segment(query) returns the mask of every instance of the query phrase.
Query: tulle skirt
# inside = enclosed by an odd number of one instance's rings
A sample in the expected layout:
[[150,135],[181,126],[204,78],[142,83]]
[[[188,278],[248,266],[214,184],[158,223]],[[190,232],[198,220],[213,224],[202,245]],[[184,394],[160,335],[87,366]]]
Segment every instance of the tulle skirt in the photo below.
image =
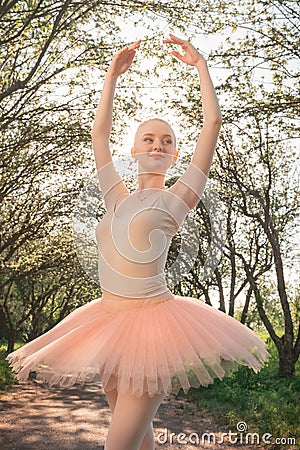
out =
[[7,356],[8,360],[19,381],[27,380],[31,372],[35,372],[37,380],[43,380],[51,386],[56,385],[65,386],[94,381],[101,375],[104,390],[116,388],[121,392],[125,392],[129,389],[138,397],[147,392],[150,397],[160,393],[178,393],[181,387],[185,393],[192,387],[207,386],[216,378],[221,379],[237,369],[239,364],[249,366],[257,373],[268,357],[265,343],[250,329],[226,314],[194,298],[170,295],[136,300],[105,293],[102,297],[76,309],[52,329]]

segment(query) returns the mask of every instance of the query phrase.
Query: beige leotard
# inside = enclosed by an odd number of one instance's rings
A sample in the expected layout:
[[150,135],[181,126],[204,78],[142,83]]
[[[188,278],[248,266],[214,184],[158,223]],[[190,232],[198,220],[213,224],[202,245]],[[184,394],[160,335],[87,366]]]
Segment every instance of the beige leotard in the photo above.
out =
[[[124,196],[114,209],[108,210],[96,229],[96,237],[99,249],[99,280],[102,289],[117,295],[134,298],[154,297],[159,295],[163,298],[169,296],[170,292],[166,283],[164,269],[171,240],[178,230],[190,210],[183,200],[169,190],[151,188],[140,193],[136,191],[132,194]],[[198,168],[191,164],[179,180],[195,192],[201,198],[207,178]],[[99,175],[101,188],[104,195],[120,180],[111,163],[103,168]]]

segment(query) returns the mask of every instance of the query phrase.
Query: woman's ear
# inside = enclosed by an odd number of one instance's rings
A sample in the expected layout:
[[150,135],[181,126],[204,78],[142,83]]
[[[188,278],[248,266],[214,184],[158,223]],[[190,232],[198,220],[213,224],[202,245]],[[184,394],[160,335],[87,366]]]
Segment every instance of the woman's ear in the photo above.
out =
[[173,158],[173,162],[174,164],[177,160],[179,153],[177,150],[175,150]]
[[136,152],[134,147],[132,147],[131,150],[131,154],[134,159],[136,159]]

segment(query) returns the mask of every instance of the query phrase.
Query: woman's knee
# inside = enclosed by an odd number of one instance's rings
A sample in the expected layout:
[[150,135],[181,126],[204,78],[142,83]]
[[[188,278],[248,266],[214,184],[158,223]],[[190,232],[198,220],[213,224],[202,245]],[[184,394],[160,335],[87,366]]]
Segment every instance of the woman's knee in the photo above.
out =
[[164,397],[164,394],[158,394],[152,397],[151,397],[146,393],[139,397],[136,396],[129,391],[121,395],[119,392],[115,409],[119,412],[121,417],[124,410],[130,423],[140,423],[140,425],[145,424],[145,431],[151,424],[152,420]]

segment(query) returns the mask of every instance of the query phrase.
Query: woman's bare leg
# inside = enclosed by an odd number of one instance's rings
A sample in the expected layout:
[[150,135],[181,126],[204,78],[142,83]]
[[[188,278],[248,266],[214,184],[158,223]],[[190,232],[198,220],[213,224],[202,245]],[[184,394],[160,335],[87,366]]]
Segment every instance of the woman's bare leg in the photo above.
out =
[[105,448],[107,450],[154,450],[154,436],[152,424],[152,420],[164,396],[163,394],[155,396],[152,398],[145,394],[141,397],[137,397],[129,392],[125,394],[119,394],[116,388],[106,392],[107,399],[112,411],[112,420],[110,425]]
[[118,393],[117,389],[111,389],[113,390],[105,391],[105,394],[110,407],[112,415],[114,415],[113,414],[115,407],[118,395]]
[[[152,420],[151,423],[148,428],[143,439],[140,447],[139,450],[154,450],[154,443],[155,445],[154,438],[154,434]],[[113,389],[109,391],[105,391],[105,394],[111,410],[112,414],[113,414],[118,395],[118,393],[117,389]]]
[[155,444],[153,427],[152,420],[151,423],[148,428],[145,434],[141,444],[139,448],[139,450],[155,450]]

